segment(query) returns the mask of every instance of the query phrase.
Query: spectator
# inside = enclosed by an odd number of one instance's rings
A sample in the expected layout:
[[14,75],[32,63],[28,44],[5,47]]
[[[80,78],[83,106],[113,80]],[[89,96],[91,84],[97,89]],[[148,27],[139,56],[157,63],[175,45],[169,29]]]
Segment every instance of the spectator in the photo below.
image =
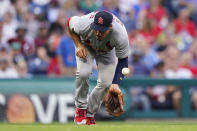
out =
[[[67,15],[67,12],[66,14],[64,10],[60,10],[58,14],[58,15],[57,19],[55,23],[56,23],[60,25],[59,28],[60,31],[63,35],[63,31],[64,33],[66,29],[65,23],[65,19]],[[53,24],[53,23],[52,22],[52,24]]]
[[135,11],[132,9],[131,9],[125,14],[120,16],[122,21],[124,23],[126,30],[127,28],[128,33],[129,33],[136,29],[136,22]]
[[10,46],[12,46],[12,44],[16,42],[20,44],[20,49],[22,54],[27,57],[31,56],[34,52],[34,43],[31,43],[28,41],[27,40],[25,37],[26,32],[26,28],[22,23],[16,30],[17,35],[15,36],[17,37],[14,37],[8,40],[8,44],[9,42]]
[[158,27],[153,19],[145,18],[144,19],[142,22],[142,26],[140,30],[139,28],[139,32],[138,35],[142,36],[145,40],[150,46],[156,43],[155,42],[155,41],[157,37],[162,30],[159,26]]
[[188,52],[185,52],[181,55],[181,59],[180,68],[187,69],[191,71],[192,72],[192,76],[195,77],[197,77],[197,66],[193,66],[192,61],[193,63],[193,57],[192,53]]
[[36,17],[30,10],[29,8],[27,11],[23,12],[22,16],[23,16],[21,21],[23,21],[20,23],[24,24],[24,25],[26,28],[26,37],[31,40],[35,38],[37,36],[39,28],[39,22]]
[[3,17],[3,21],[2,36],[2,42],[5,43],[10,39],[14,37],[15,37],[16,34],[15,31],[17,29],[18,23],[16,19],[16,18],[15,14],[13,14],[9,11],[5,12],[5,13]]
[[193,64],[195,66],[197,66],[197,50],[196,52],[197,48],[197,39],[195,39],[190,47],[189,51],[192,53],[193,57],[192,65]]
[[59,11],[60,11],[59,7],[59,3],[58,0],[51,0],[50,2],[47,11],[48,9],[47,13],[47,17],[49,22],[52,23],[56,21],[58,16]]
[[197,24],[197,18],[196,20],[197,12],[197,1],[195,0],[180,0],[178,1],[179,3],[178,2],[179,8],[185,7],[188,8],[189,12],[190,10],[192,20],[196,23],[194,24]]
[[0,3],[0,10],[1,8],[0,13],[0,18],[2,18],[6,12],[10,11],[12,14],[15,14],[16,10],[15,12],[15,8],[9,0],[1,0]]
[[184,45],[182,38],[178,35],[176,34],[174,25],[173,23],[169,23],[167,27],[162,31],[160,32],[156,40],[157,42],[157,44],[162,45],[167,45],[165,46],[170,45],[174,45],[178,47],[180,50]]
[[138,18],[140,13],[147,9],[150,4],[148,0],[137,0],[137,1],[133,3],[131,7],[135,10],[135,15],[138,20]]
[[0,43],[0,57],[9,56],[9,46],[6,44]]
[[139,50],[136,50],[132,53],[130,63],[131,64],[133,69],[133,73],[132,73],[134,77],[137,76],[148,76],[149,74],[149,70],[145,63],[144,62],[142,58],[144,54]]
[[147,8],[146,12],[147,18],[152,19],[156,21],[156,25],[157,25],[161,28],[165,28],[168,23],[167,14],[165,9],[161,4],[161,0],[147,0],[150,2],[150,6]]
[[193,39],[196,35],[196,27],[194,23],[194,22],[189,19],[190,13],[188,9],[186,8],[182,8],[179,13],[179,14],[178,18],[174,20],[174,24],[176,33],[177,33],[183,38],[184,44],[183,50],[187,50],[191,44],[193,40]]
[[[180,60],[183,58],[181,58],[179,50],[174,46],[170,46],[169,48],[168,46],[167,53],[167,57],[168,57],[165,62],[166,62],[166,66],[165,77],[168,78],[174,79],[181,78],[190,79],[188,78],[193,78],[193,76],[191,70],[184,68],[180,68]],[[167,86],[168,91],[169,91],[174,94],[172,94],[172,98],[173,106],[176,110],[178,113],[180,110],[180,106],[181,92],[178,87],[171,85],[172,86]]]
[[147,95],[144,93],[146,89],[145,87],[136,86],[131,88],[130,88],[131,104],[132,111],[134,109],[136,109],[141,110],[145,112],[150,112],[152,108],[151,109],[151,104],[149,99]]
[[58,58],[59,57],[55,56],[51,59],[50,59],[47,71],[47,75],[50,77],[57,77],[61,76],[61,70],[59,65]]
[[31,78],[32,77],[31,74],[28,73],[28,69],[26,61],[22,60],[20,60],[17,64],[16,68],[20,78]]
[[163,2],[167,12],[168,12],[168,15],[170,20],[176,18],[178,14],[179,8],[179,3],[177,3],[181,0],[177,1],[179,0],[163,0]]
[[11,3],[15,6],[13,7],[15,7],[17,20],[21,22],[23,18],[23,16],[22,16],[28,9],[28,5],[29,1],[27,0],[16,0]]
[[48,43],[49,36],[48,27],[46,23],[41,23],[39,28],[37,36],[36,36],[34,41],[35,45],[36,50],[39,46],[40,47],[45,46],[46,47]]
[[136,47],[134,48],[141,50],[139,51],[143,52],[144,56],[141,58],[144,60],[142,60],[145,64],[149,71],[152,70],[156,63],[157,64],[160,60],[160,58],[157,52],[154,50],[150,48],[149,47],[148,42],[144,39],[142,38],[144,37],[137,36],[134,44],[135,44]]
[[10,47],[11,51],[10,52],[10,57],[13,64],[11,65],[16,68],[17,65],[19,61],[24,60],[25,60],[25,58],[23,54],[21,52],[21,44],[17,42],[13,42]]
[[119,17],[120,15],[119,8],[118,3],[119,5],[119,1],[117,0],[103,0],[102,3],[102,5],[99,10],[105,10],[111,12],[116,16]]
[[47,51],[48,56],[52,59],[49,61],[49,65],[47,71],[48,76],[60,76],[61,71],[60,70],[57,55],[56,57],[56,52],[59,46],[63,32],[64,32],[64,27],[62,25],[62,18],[59,17],[59,16],[63,15],[62,12],[63,11],[60,11],[58,17],[57,21],[55,22],[50,25],[49,30],[51,33],[48,40]]
[[[187,69],[191,71],[193,76],[193,77],[197,77],[197,68],[195,65],[194,67],[192,63],[193,61],[193,56],[191,52],[186,52],[184,53],[183,53],[181,57],[182,57],[181,59],[181,63],[180,68]],[[197,87],[195,86],[191,88],[190,91],[191,98],[194,109],[195,110],[197,110]]]
[[80,7],[82,11],[86,14],[94,11],[98,9],[97,8],[96,0],[81,0],[80,3]]
[[9,67],[9,64],[7,63],[9,63],[7,58],[3,57],[5,58],[0,58],[0,76],[1,80],[3,78],[19,78],[17,71],[13,68]]
[[43,1],[37,0],[32,0],[30,4],[30,6],[32,10],[32,12],[36,15],[40,17],[44,17],[41,19],[46,19],[46,17],[47,7],[50,2],[50,0],[43,0],[45,1],[41,0]]
[[173,90],[169,90],[171,89],[170,86],[166,86],[158,85],[157,86],[149,87],[146,89],[146,93],[148,97],[151,104],[151,108],[154,109],[173,109],[173,95],[174,87]]
[[34,59],[29,60],[28,63],[28,70],[30,71],[27,71],[31,74],[36,75],[47,75],[48,64],[50,59],[49,58],[47,55],[47,52],[45,48],[43,47],[38,47],[36,51],[36,55],[32,58]]
[[162,61],[160,61],[160,62],[156,64],[154,68],[151,72],[151,77],[156,78],[164,78],[165,67],[165,63]]
[[180,51],[175,45],[171,45],[166,47],[168,48],[165,50],[165,57],[164,59],[166,66],[167,69],[168,67],[171,63],[172,62],[174,62],[180,59],[181,52]]
[[19,78],[18,72],[10,65],[9,57],[9,53],[8,50],[9,52],[8,46],[4,45],[0,45],[0,76],[1,80],[3,78]]
[[63,36],[60,43],[58,48],[57,51],[58,60],[62,76],[73,76],[75,73],[76,69],[76,65],[75,48],[74,43],[72,39],[68,36]]

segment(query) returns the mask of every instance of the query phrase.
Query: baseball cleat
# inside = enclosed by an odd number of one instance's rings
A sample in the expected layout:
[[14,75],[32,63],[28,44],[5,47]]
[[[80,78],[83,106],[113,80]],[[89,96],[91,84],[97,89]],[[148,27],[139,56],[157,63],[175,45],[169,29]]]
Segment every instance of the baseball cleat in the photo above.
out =
[[86,124],[86,109],[84,109],[76,108],[75,116],[74,120],[75,124],[79,125],[83,125]]
[[86,125],[96,125],[96,123],[94,117],[89,117],[85,118],[87,119]]

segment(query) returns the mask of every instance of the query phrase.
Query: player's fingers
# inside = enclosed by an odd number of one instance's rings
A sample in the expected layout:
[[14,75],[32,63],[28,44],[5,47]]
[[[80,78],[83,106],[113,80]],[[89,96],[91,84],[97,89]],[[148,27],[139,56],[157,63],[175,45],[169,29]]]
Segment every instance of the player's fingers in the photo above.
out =
[[81,58],[82,58],[86,61],[87,60],[86,57],[86,51],[82,50],[81,53]]
[[81,53],[82,54],[80,49],[77,48],[76,51],[76,55],[81,58],[82,57]]
[[84,57],[82,56],[82,52],[80,50],[78,53],[80,58]]
[[86,58],[86,50],[84,49],[83,48],[82,53],[84,58]]
[[76,56],[80,57],[79,54],[79,52],[76,52]]
[[123,100],[122,95],[118,95],[118,98],[120,106],[120,111],[123,112],[124,111],[123,107],[124,109],[124,104]]
[[77,56],[81,58],[84,58],[82,51],[81,50],[77,52]]

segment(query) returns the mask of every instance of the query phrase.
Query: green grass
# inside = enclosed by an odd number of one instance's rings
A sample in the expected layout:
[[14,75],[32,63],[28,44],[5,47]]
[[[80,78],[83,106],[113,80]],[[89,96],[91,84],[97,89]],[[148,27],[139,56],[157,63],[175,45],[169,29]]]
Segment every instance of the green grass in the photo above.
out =
[[97,122],[97,125],[93,126],[82,126],[74,125],[73,123],[61,124],[56,123],[52,124],[15,124],[1,123],[0,126],[0,131],[197,131],[197,122],[193,121],[182,121],[178,122],[170,121],[155,121],[151,122],[145,121],[140,121],[132,122],[134,121],[130,122]]

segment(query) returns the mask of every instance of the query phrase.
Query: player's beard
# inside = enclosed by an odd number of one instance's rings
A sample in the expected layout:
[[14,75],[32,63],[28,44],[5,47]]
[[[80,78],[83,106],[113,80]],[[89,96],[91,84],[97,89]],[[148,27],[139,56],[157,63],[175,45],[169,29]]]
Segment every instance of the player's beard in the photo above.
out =
[[99,34],[98,35],[95,31],[96,38],[97,40],[102,41],[103,40],[110,34],[111,30],[111,29],[107,30],[106,32]]
[[96,39],[100,41],[104,39],[102,36],[96,36]]

